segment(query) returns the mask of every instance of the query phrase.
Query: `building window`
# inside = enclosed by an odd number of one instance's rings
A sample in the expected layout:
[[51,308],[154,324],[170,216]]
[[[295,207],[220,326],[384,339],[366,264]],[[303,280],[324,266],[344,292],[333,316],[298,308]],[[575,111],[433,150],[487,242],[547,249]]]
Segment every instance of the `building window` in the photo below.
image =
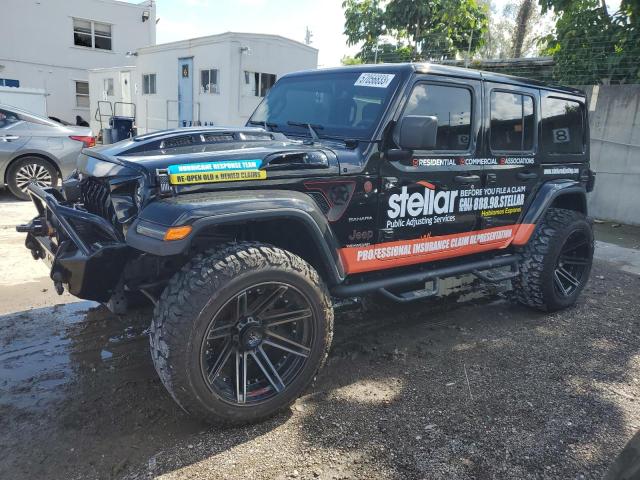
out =
[[465,151],[469,149],[471,137],[471,129],[472,95],[470,90],[466,88],[432,84],[421,83],[416,85],[412,92],[404,112],[402,116],[414,115],[435,116],[438,123],[437,127],[436,144],[434,150],[447,151]]
[[6,79],[0,78],[0,86],[7,87],[18,87],[21,85],[20,84],[19,80],[10,79]]
[[152,94],[156,94],[156,73],[152,74],[144,74],[142,84],[143,82],[143,94],[147,95]]
[[90,104],[89,97],[89,83],[85,81],[75,81],[76,107],[81,108],[89,108]]
[[492,91],[491,96],[491,108],[490,143],[492,151],[529,151],[533,150],[535,121],[533,98],[527,95]]
[[111,25],[109,24],[86,20],[78,19],[73,19],[74,45],[79,46],[104,50],[112,50],[112,38]]
[[249,87],[249,91],[253,93],[254,96],[259,97],[264,97],[272,86],[275,84],[277,78],[275,74],[245,71],[245,84]]
[[584,108],[581,103],[565,99],[550,97],[544,97],[542,103],[542,142],[546,151],[553,154],[580,154],[584,152]]
[[218,69],[207,69],[205,70],[201,70],[201,86],[200,93],[219,93],[218,78]]
[[104,81],[104,89],[105,95],[109,96],[113,96],[114,94],[114,82],[113,78],[105,78]]

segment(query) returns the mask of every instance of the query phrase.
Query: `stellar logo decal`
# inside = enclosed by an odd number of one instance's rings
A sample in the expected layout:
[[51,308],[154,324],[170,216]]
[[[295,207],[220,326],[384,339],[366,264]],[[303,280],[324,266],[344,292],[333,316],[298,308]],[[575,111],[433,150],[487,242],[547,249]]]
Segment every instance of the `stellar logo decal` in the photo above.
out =
[[[492,211],[493,215],[502,215],[519,213],[525,201],[526,186],[498,187],[458,190],[444,190],[438,191],[435,185],[426,181],[420,181],[416,183],[425,189],[410,193],[408,186],[403,186],[400,193],[390,195],[388,201],[387,219],[385,228],[391,228],[414,227],[424,225],[431,226],[435,224],[455,222],[457,213],[467,213],[477,211]],[[491,216],[488,212],[485,216]]]

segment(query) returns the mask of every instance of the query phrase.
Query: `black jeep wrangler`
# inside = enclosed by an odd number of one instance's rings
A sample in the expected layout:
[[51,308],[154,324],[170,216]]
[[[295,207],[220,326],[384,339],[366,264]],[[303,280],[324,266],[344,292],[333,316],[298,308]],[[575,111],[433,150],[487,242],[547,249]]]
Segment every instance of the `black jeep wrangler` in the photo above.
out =
[[163,384],[184,410],[209,421],[236,423],[257,421],[289,405],[308,387],[324,361],[331,344],[334,304],[371,293],[403,304],[438,294],[438,280],[469,273],[490,284],[511,280],[514,297],[525,305],[551,312],[572,305],[588,280],[593,254],[593,232],[587,216],[586,193],[593,188],[594,175],[589,168],[589,135],[584,93],[493,73],[425,64],[359,66],[287,74],[277,82],[243,128],[190,128],[152,133],[104,147],[83,150],[76,172],[58,188],[28,187],[39,215],[18,230],[27,233],[26,247],[51,266],[51,277],[59,293],[65,288],[75,296],[105,303],[116,312],[123,312],[135,294],[143,294],[155,305],[150,336],[152,357]]

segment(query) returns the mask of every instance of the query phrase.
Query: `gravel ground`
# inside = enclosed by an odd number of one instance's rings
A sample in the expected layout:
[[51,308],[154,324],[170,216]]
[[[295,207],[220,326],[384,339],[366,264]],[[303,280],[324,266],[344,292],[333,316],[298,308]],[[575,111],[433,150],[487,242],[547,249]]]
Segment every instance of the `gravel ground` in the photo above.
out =
[[[12,215],[0,228],[5,255],[0,255],[0,435],[0,478],[128,479],[237,478],[409,478],[465,479],[470,478],[602,478],[611,462],[640,427],[640,277],[634,266],[640,252],[603,243],[598,251],[607,252],[596,264],[590,282],[576,307],[549,316],[517,306],[494,294],[466,302],[442,302],[389,313],[350,312],[337,315],[334,342],[328,363],[313,388],[288,411],[256,426],[223,429],[204,426],[183,414],[164,391],[151,365],[146,334],[148,311],[118,318],[95,304],[52,295],[46,270],[40,269],[8,227],[13,219],[31,213],[26,205],[4,200],[1,207]],[[18,254],[27,264],[14,272]]]

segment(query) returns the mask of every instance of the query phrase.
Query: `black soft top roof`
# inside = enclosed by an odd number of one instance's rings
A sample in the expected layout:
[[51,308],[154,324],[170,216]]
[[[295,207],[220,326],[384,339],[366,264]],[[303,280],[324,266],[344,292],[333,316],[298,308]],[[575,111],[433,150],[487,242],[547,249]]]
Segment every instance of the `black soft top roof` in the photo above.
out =
[[284,75],[282,78],[288,78],[297,76],[320,75],[328,73],[351,72],[379,72],[404,74],[421,73],[465,78],[517,85],[535,88],[541,88],[584,97],[585,93],[578,89],[572,87],[553,85],[540,81],[492,72],[452,66],[428,63],[388,63],[368,65],[369,64],[300,71]]

